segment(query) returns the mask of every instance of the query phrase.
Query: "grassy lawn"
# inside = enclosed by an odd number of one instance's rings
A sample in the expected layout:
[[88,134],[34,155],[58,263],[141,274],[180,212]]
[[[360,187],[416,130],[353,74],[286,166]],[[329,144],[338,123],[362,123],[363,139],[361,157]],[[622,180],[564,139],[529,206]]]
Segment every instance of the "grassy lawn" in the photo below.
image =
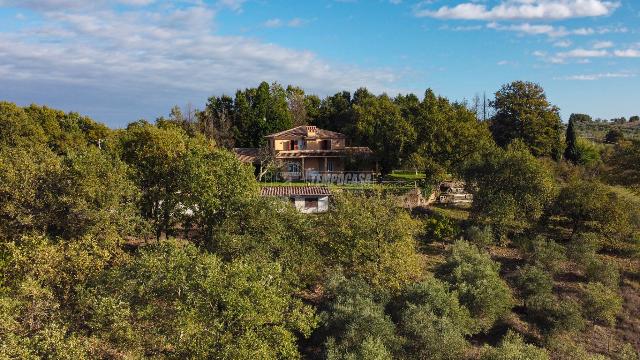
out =
[[391,180],[397,180],[414,181],[421,180],[425,178],[425,174],[418,172],[417,174],[413,171],[393,171],[391,174],[387,175],[388,179]]

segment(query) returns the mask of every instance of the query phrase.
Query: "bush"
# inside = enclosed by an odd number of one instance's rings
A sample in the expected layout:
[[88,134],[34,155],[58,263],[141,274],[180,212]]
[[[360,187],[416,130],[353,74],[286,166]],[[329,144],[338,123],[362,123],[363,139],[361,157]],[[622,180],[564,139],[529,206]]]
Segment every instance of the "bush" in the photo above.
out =
[[567,252],[569,258],[578,264],[585,266],[595,259],[598,251],[599,251],[601,242],[598,235],[594,233],[582,233],[575,237],[568,245]]
[[513,304],[513,299],[509,288],[505,281],[500,278],[499,271],[500,265],[492,260],[489,255],[480,251],[476,246],[464,241],[458,241],[452,247],[451,252],[440,271],[442,275],[458,293],[461,303],[467,307],[476,321],[475,331],[485,331],[491,328],[495,322],[509,312]]
[[463,356],[467,346],[467,342],[464,334],[456,323],[447,317],[443,317],[436,315],[428,305],[419,306],[409,305],[404,312],[402,319],[402,333],[408,338],[408,345],[406,349],[407,358],[412,359],[453,360],[459,359]]
[[419,230],[419,222],[411,218],[408,212],[395,206],[394,202],[389,199],[374,197],[365,198],[349,194],[341,194],[335,197],[331,211],[317,218],[317,228],[322,230],[317,236],[321,253],[326,265],[330,267],[341,267],[348,277],[357,276],[367,280],[370,284],[381,289],[399,290],[405,285],[414,281],[422,275],[422,259],[418,252],[415,237]]
[[614,358],[614,359],[619,360],[639,360],[640,356],[638,352],[630,343],[625,343],[618,351]]
[[605,259],[594,259],[585,266],[585,273],[589,282],[598,282],[612,289],[617,290],[620,282],[620,273],[615,262]]
[[623,300],[617,292],[598,282],[590,282],[584,288],[584,307],[587,317],[592,320],[611,326],[615,324],[617,314],[621,311]]
[[561,262],[566,260],[565,252],[565,248],[561,245],[552,240],[543,238],[542,236],[537,236],[526,246],[527,256],[530,262],[543,267],[554,274],[557,271]]
[[428,242],[443,242],[451,240],[459,233],[459,230],[455,223],[448,218],[440,215],[434,215],[425,220],[425,236]]
[[428,308],[432,313],[441,318],[447,318],[458,328],[460,332],[466,335],[471,333],[471,328],[473,320],[468,309],[460,304],[456,292],[449,291],[448,284],[433,277],[430,277],[418,283],[412,284],[405,288],[401,294],[391,307],[393,316],[397,319],[401,319],[403,310],[410,306],[416,306]]
[[534,296],[548,295],[552,294],[553,286],[553,278],[548,272],[538,266],[528,265],[518,271],[516,282],[521,296],[525,301]]
[[494,234],[491,226],[487,225],[483,227],[475,226],[470,226],[466,231],[466,239],[476,245],[480,247],[484,247],[489,245],[494,242]]
[[533,322],[546,334],[554,334],[566,332],[575,332],[583,329],[585,324],[580,309],[580,304],[573,300],[569,299],[560,300],[555,296],[551,294],[543,294],[530,297],[525,303],[527,308],[528,314]]
[[[386,353],[394,354],[400,349],[400,342],[396,334],[396,328],[390,317],[386,315],[384,303],[373,292],[370,286],[361,279],[355,278],[349,280],[342,278],[332,278],[328,291],[333,298],[328,305],[327,309],[322,315],[324,332],[330,336],[325,343],[328,358],[335,359],[345,359],[356,358],[364,351],[371,352],[375,351],[378,355],[382,356]],[[363,348],[366,341],[367,347]]]
[[482,360],[512,360],[516,359],[521,360],[549,360],[549,355],[546,350],[524,342],[523,338],[519,335],[511,331],[509,331],[503,338],[499,347],[495,348],[485,346],[482,356],[479,358]]

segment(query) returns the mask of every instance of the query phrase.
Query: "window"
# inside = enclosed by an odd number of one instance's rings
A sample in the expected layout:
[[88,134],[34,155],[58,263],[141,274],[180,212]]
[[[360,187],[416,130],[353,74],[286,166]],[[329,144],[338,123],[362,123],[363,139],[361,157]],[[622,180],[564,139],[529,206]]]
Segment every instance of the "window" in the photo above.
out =
[[322,140],[321,143],[321,150],[331,150],[331,140]]
[[287,171],[293,173],[299,172],[300,170],[300,168],[299,163],[293,162],[289,162],[291,163],[287,163]]
[[333,161],[332,159],[328,159],[327,162],[327,170],[328,172],[332,172],[334,170],[334,166]]
[[318,207],[318,198],[305,198],[305,209],[313,209]]

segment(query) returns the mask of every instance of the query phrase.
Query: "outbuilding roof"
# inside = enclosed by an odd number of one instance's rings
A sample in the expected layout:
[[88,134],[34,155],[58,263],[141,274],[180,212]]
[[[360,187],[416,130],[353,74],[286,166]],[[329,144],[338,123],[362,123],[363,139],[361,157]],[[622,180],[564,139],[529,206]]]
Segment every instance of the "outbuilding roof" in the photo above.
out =
[[266,186],[261,188],[261,195],[264,196],[290,197],[293,196],[330,196],[331,193],[328,187],[322,186],[277,186],[269,187],[271,186]]

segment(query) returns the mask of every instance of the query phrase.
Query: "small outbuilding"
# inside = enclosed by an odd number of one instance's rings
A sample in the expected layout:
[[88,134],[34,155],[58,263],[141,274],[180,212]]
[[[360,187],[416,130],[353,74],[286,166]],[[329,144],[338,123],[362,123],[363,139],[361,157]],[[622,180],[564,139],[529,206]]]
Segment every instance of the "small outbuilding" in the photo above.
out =
[[261,188],[261,196],[269,196],[287,199],[294,205],[297,210],[303,213],[320,213],[328,211],[329,207],[329,199],[331,193],[328,187],[320,186],[266,186]]

